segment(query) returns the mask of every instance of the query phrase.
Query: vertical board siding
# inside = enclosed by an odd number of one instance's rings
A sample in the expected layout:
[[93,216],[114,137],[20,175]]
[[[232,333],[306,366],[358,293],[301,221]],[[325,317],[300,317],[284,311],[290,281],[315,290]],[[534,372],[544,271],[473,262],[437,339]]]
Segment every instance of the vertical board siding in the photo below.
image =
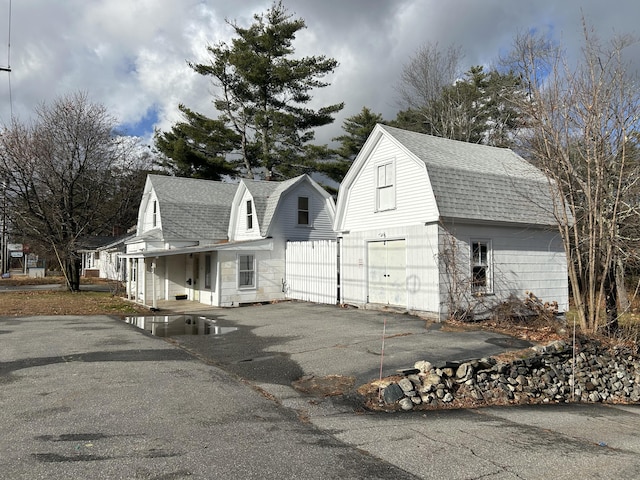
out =
[[352,232],[344,235],[341,241],[341,302],[349,304],[364,306],[369,302],[368,295],[368,244],[383,239],[391,240],[396,239],[404,239],[406,243],[406,308],[410,310],[437,313],[439,309],[439,283],[437,257],[438,239],[438,233],[437,224],[401,228],[385,228],[360,232]]
[[291,299],[328,304],[336,304],[337,300],[337,241],[320,240],[305,242],[287,242],[285,259],[286,297]]

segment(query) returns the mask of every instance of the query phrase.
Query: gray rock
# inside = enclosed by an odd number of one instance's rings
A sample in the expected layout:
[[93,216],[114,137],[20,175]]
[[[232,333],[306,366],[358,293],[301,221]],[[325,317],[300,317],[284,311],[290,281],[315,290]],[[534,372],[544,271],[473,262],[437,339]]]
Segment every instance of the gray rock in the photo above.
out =
[[404,398],[404,393],[398,384],[392,383],[382,390],[382,395],[383,399],[386,404],[392,404],[403,398]]
[[400,407],[405,411],[412,410],[414,405],[411,399],[404,397],[406,398],[402,398],[399,402]]
[[414,390],[414,386],[412,382],[407,378],[403,378],[397,382],[398,386],[405,392],[409,391]]

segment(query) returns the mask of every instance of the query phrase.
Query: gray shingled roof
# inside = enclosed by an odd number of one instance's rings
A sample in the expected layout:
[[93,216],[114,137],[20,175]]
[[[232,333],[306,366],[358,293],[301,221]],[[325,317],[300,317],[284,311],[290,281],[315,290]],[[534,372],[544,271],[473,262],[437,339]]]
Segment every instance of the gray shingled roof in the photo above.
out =
[[229,220],[232,202],[237,188],[236,184],[205,180],[186,178],[155,175],[148,175],[158,198],[159,211],[162,224],[163,235],[165,239],[198,239],[227,240]]
[[266,236],[272,219],[281,196],[285,191],[304,177],[303,175],[281,182],[246,180],[242,180],[253,197],[255,209],[255,213],[259,223],[262,236]]
[[509,149],[499,148],[451,140],[381,125],[379,126],[425,164],[436,199],[440,214],[442,218],[548,225],[555,224],[552,199],[547,178],[542,172]]

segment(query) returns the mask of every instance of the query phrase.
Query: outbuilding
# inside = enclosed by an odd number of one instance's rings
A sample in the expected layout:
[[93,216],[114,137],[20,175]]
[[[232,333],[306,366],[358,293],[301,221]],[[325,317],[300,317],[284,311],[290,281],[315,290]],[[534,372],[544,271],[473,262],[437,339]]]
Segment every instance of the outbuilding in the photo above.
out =
[[340,244],[340,302],[365,307],[393,306],[411,311],[426,312],[440,319],[452,313],[478,317],[500,303],[533,296],[563,312],[568,309],[568,286],[566,257],[556,224],[551,184],[543,173],[511,150],[455,141],[377,124],[340,186],[334,227]]

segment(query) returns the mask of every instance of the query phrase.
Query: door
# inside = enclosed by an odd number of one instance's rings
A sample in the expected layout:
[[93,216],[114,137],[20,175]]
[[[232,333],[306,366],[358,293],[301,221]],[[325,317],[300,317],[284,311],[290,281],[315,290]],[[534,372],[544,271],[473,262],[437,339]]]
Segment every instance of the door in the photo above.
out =
[[386,304],[406,307],[407,303],[406,278],[406,240],[373,241],[368,243],[368,303]]

